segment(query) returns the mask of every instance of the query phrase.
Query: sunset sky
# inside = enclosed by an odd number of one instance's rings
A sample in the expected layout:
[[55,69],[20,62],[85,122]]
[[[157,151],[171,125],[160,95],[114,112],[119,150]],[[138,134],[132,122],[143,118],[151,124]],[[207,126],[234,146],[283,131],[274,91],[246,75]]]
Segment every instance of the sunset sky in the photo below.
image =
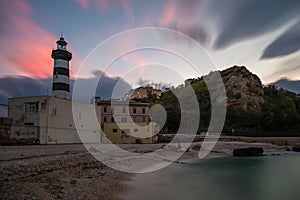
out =
[[[207,51],[209,56],[218,69],[224,69],[234,65],[244,65],[252,72],[258,75],[265,84],[272,82],[284,77],[293,80],[300,80],[300,0],[211,0],[193,1],[131,0],[53,0],[49,1],[43,0],[11,0],[7,1],[1,0],[0,5],[0,24],[1,28],[0,37],[0,78],[18,76],[26,76],[38,79],[51,77],[53,69],[53,61],[51,57],[51,50],[56,47],[56,43],[62,31],[65,39],[69,44],[69,50],[74,54],[71,62],[72,78],[76,77],[76,73],[83,61],[93,48],[111,36],[123,31],[135,28],[150,27],[161,27],[173,29],[188,35],[201,44]],[[120,69],[125,68],[129,70],[139,65],[147,64],[147,60],[152,59],[157,62],[168,57],[162,54],[154,54],[146,51],[125,56],[110,69],[105,71],[109,77],[123,76]],[[149,71],[141,70],[134,75],[123,79],[134,87],[145,81],[163,82],[176,85],[180,82],[170,74],[164,81],[162,77],[157,77]],[[190,78],[200,76],[182,65],[182,71],[184,78]],[[94,72],[95,68],[90,70],[91,76]],[[132,37],[130,43],[136,39]],[[103,71],[100,65],[98,70]],[[118,45],[123,46],[125,42]]]

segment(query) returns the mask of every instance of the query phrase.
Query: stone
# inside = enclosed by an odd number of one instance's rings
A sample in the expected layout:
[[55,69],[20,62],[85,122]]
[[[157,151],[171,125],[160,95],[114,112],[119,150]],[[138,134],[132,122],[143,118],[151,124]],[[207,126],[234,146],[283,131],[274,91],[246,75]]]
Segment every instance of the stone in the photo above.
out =
[[293,146],[292,150],[295,152],[300,152],[300,146]]
[[264,151],[263,148],[251,147],[250,148],[246,148],[234,149],[233,152],[233,156],[241,157],[250,156],[262,156]]
[[226,91],[227,101],[227,105],[236,109],[242,109],[243,111],[260,112],[261,110],[261,105],[265,102],[263,97],[264,93],[263,88],[261,81],[258,76],[250,72],[246,67],[242,66],[241,67],[237,66],[232,67],[225,70],[221,71],[221,75],[223,79]]

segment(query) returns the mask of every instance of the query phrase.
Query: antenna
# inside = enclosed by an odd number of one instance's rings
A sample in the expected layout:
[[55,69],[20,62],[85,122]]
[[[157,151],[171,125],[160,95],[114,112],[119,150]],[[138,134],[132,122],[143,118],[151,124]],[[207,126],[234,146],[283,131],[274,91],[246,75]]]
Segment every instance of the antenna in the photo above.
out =
[[63,37],[63,32],[61,32],[61,37]]

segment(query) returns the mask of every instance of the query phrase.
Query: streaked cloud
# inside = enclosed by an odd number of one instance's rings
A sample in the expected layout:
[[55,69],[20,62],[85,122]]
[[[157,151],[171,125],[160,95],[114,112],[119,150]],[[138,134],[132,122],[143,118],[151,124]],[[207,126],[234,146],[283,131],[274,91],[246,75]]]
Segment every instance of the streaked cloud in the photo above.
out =
[[127,17],[131,24],[135,23],[135,18],[131,2],[128,0],[74,0],[76,3],[84,9],[95,8],[99,10],[102,10],[109,11],[111,8],[121,6],[123,10],[126,17]]
[[1,7],[0,9],[5,20],[0,39],[1,47],[0,51],[1,55],[0,59],[1,63],[9,63],[12,69],[6,68],[8,71],[18,69],[20,75],[21,74],[44,78],[50,76],[52,73],[52,65],[53,61],[51,57],[51,48],[55,46],[55,42],[58,38],[50,32],[37,25],[31,17],[33,12],[30,6],[25,1],[19,0],[21,1],[9,1],[1,2]]
[[204,1],[166,1],[164,9],[160,20],[158,24],[160,26],[173,29],[185,34],[202,44],[206,44],[208,42],[209,38],[208,30],[204,27],[204,23],[202,21],[202,10],[204,7]]
[[261,58],[262,59],[272,58],[284,56],[291,54],[299,50],[300,48],[300,22],[298,22],[289,29],[284,33],[277,38],[270,44],[266,47]]
[[271,83],[270,84],[270,85],[274,85],[280,88],[282,88],[298,94],[300,94],[300,80],[294,81],[295,80],[291,80],[284,78],[281,79],[275,82]]
[[[47,95],[51,95],[52,87],[52,78],[33,78],[22,76],[17,76],[13,77],[9,76],[10,77],[4,77],[0,78],[0,103],[7,104],[7,98],[13,97],[32,96]],[[110,77],[106,74],[100,71],[95,71],[93,77],[89,78],[80,78],[76,79],[77,84],[82,84],[86,89],[86,91],[82,91],[82,94],[80,100],[86,102],[90,102],[90,98],[84,95],[90,88],[91,83],[93,83],[101,76],[96,92],[96,95],[104,99],[110,99],[114,88],[117,83],[118,83],[119,90],[115,93],[116,97],[121,97],[132,88],[129,84],[119,77]],[[71,92],[72,90],[74,82],[73,78],[70,82],[71,88]]]
[[215,0],[210,0],[207,8],[207,12],[215,22],[218,33],[214,46],[217,49],[225,48],[235,43],[255,37],[276,30],[292,20],[299,17],[300,9],[300,1],[296,0],[271,0],[273,1],[265,0],[225,0],[221,1]]
[[82,8],[87,9],[90,5],[90,0],[75,0],[75,2],[79,4]]
[[171,26],[174,22],[174,21],[176,18],[176,13],[177,1],[168,1],[165,5],[164,11],[163,11],[161,19],[159,23],[160,26],[165,27]]

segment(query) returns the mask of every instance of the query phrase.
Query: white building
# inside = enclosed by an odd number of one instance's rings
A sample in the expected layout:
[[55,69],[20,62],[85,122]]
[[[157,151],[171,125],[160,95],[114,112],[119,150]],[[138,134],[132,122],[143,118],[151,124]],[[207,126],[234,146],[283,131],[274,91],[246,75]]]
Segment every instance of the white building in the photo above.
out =
[[[85,113],[91,113],[96,107],[97,116],[100,116],[100,108],[90,104],[69,101],[71,100],[57,98],[52,96],[34,96],[36,97],[31,97],[9,98],[8,102],[9,104],[8,117],[13,119],[13,124],[11,130],[11,139],[18,140],[22,142],[34,142],[42,144],[76,143],[82,143],[82,142],[81,138],[86,138],[84,142],[96,143],[100,143],[101,136],[100,135],[100,125],[92,123],[94,120],[91,115]],[[76,108],[72,113],[72,102]],[[74,119],[78,122],[77,127],[75,127]],[[85,134],[80,138],[78,134]]]
[[[77,102],[72,102],[70,99],[69,70],[69,62],[72,58],[72,54],[67,49],[67,43],[62,36],[57,42],[57,48],[53,50],[51,56],[54,60],[53,80],[52,91],[52,96],[39,96],[12,98],[9,98],[8,103],[8,117],[13,120],[11,131],[11,139],[22,142],[27,143],[33,142],[43,144],[74,143],[80,143],[84,142],[99,143],[101,138],[100,133],[100,123],[94,123],[99,119],[94,119],[92,113],[96,111],[100,117],[100,109],[94,106],[96,105]],[[76,110],[72,110],[72,103],[75,109]],[[77,123],[75,124],[74,119]]]

